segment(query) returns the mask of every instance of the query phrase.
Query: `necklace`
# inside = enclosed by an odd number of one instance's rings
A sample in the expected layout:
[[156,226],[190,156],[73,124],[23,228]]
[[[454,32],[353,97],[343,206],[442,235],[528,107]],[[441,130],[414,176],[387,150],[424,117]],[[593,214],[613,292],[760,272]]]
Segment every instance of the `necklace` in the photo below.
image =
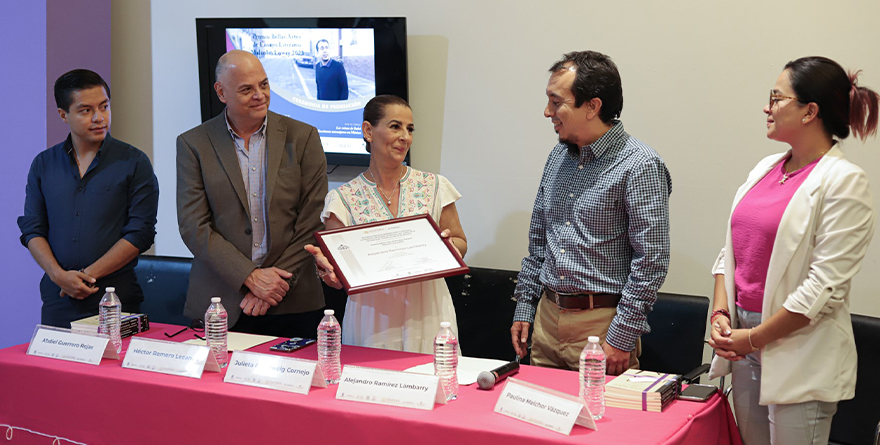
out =
[[386,196],[379,186],[378,182],[377,177],[372,171],[371,167],[367,167],[375,183],[375,186],[377,190],[389,206],[391,205],[392,201],[391,197],[393,197],[395,192],[398,188],[400,184],[400,179],[403,175],[401,174],[396,182],[394,189],[391,191],[390,196]]
[[806,164],[804,166],[797,169],[791,172],[787,172],[785,168],[785,163],[783,163],[782,168],[783,178],[779,182],[779,184],[784,185],[786,180],[790,179],[792,177],[804,168],[820,157],[827,153],[827,150],[822,152],[811,160]]

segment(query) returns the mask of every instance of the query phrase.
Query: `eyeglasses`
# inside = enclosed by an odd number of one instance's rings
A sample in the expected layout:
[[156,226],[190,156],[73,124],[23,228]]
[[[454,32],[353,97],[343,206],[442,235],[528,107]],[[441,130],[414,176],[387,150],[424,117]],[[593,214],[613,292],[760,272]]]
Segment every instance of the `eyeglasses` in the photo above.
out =
[[772,110],[774,103],[778,102],[785,99],[790,99],[797,100],[798,98],[797,97],[787,96],[773,92],[775,91],[773,90],[770,91],[769,102],[769,109],[771,109]]
[[[188,326],[172,334],[164,333],[165,337],[172,338],[184,332],[188,329],[192,329],[193,331],[200,332],[204,332],[205,328],[204,327],[204,321],[201,319],[195,319],[191,321],[189,328]],[[197,338],[203,338],[201,337],[196,334]]]

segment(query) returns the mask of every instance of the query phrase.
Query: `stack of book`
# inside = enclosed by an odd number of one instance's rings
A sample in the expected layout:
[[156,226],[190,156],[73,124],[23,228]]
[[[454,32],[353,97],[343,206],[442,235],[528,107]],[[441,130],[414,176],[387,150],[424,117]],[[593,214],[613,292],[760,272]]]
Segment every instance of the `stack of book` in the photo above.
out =
[[[149,323],[148,316],[144,314],[129,313],[121,312],[120,332],[122,339],[149,329]],[[99,321],[99,315],[89,317],[71,322],[71,332],[76,333],[90,335],[95,335],[98,333]]]
[[605,400],[607,406],[612,407],[657,412],[664,410],[675,398],[678,392],[680,375],[675,374],[664,374],[650,371],[628,370],[626,372],[606,384]]

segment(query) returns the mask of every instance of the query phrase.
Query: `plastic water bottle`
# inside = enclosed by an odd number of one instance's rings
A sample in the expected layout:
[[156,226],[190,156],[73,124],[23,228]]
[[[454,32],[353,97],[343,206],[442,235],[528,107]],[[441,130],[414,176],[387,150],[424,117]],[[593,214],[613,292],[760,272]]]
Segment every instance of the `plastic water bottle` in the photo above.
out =
[[606,356],[597,336],[590,336],[587,343],[582,352],[580,358],[579,375],[581,383],[581,397],[586,403],[586,405],[592,415],[593,419],[599,420],[604,416],[605,408],[605,399],[604,394],[605,390]]
[[227,366],[229,360],[227,344],[228,328],[228,314],[221,302],[221,297],[212,297],[210,305],[205,315],[205,324],[206,342],[221,369]]
[[459,387],[457,375],[458,355],[459,342],[450,327],[451,322],[441,322],[441,328],[434,340],[434,365],[435,373],[440,379],[440,383],[446,396],[447,401],[456,399]]
[[323,312],[325,314],[318,327],[318,362],[327,383],[328,384],[338,384],[341,374],[341,364],[340,360],[341,346],[341,328],[334,315],[336,311],[328,309]]
[[121,337],[121,301],[115,293],[115,287],[106,287],[106,291],[99,304],[99,333],[107,334],[117,353],[120,353],[122,344]]

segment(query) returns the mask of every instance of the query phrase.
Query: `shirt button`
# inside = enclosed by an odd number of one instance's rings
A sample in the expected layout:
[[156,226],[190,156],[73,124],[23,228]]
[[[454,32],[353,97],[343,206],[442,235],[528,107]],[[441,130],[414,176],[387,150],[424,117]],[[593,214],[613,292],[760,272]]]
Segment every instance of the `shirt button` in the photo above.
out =
[[82,190],[83,192],[83,187],[81,186],[77,188],[77,191],[81,192]]
[[578,165],[578,169],[582,169],[585,167],[582,165]]
[[564,280],[565,278],[565,276],[560,276],[560,280]]
[[568,221],[566,221],[565,224],[566,226],[570,226],[572,224]]
[[573,195],[575,194],[571,193],[570,192],[569,197],[573,197],[572,198],[575,196]]
[[258,218],[256,217],[254,217],[254,222],[257,222],[258,220]]
[[259,247],[259,243],[254,243],[254,247]]
[[256,194],[258,193],[254,192],[253,191],[252,196],[256,197],[258,195]]
[[252,167],[252,171],[255,171],[257,169],[254,167]]
[[561,249],[561,253],[564,254],[565,253],[565,249]]
[[244,232],[247,235],[251,235],[252,233],[252,229],[250,228],[246,228]]

